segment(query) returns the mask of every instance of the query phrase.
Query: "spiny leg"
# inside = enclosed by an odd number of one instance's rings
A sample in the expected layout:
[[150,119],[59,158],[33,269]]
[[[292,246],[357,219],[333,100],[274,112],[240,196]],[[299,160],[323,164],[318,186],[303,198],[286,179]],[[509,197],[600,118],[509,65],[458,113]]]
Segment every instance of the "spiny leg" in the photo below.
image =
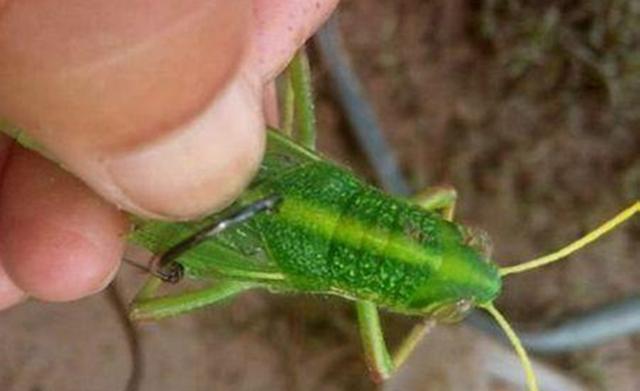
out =
[[242,282],[230,280],[222,280],[211,287],[199,290],[179,294],[153,298],[138,295],[132,304],[132,308],[130,314],[131,319],[136,321],[149,320],[155,320],[176,315],[194,310],[235,296],[240,293],[259,286],[258,284],[249,282]]
[[[389,353],[384,338],[377,308],[374,304],[368,301],[356,301],[356,307],[360,333],[368,366],[374,375],[374,380],[384,380],[391,376],[394,371],[405,362],[417,345],[433,326],[435,322],[428,319],[414,326],[391,357]],[[430,189],[414,197],[413,201],[420,206],[428,210],[441,210],[444,218],[450,221],[453,217],[457,193],[452,187],[439,187]]]

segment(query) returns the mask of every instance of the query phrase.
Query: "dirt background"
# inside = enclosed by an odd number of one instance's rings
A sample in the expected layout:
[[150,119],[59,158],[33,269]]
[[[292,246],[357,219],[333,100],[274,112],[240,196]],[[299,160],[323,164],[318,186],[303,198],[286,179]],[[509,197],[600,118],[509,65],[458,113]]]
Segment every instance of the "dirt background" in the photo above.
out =
[[[459,221],[485,229],[494,240],[494,257],[501,265],[523,261],[567,242],[640,197],[640,135],[637,110],[640,67],[640,7],[632,1],[532,1],[392,0],[386,1],[343,1],[339,14],[347,46],[404,172],[415,189],[442,183],[454,184],[461,197],[457,213]],[[250,293],[222,307],[142,327],[139,334],[145,360],[141,390],[367,390],[375,388],[366,375],[351,307],[333,298],[274,297],[265,293]],[[125,335],[111,300],[104,294],[66,305],[29,302],[0,314],[0,390],[17,391],[74,390],[120,390],[124,387],[131,365]],[[535,330],[600,304],[639,293],[640,224],[636,220],[563,264],[508,279],[498,305],[518,328]],[[545,360],[596,390],[640,390],[640,337],[627,337],[590,350]],[[321,150],[372,180],[372,172],[348,132],[346,121],[331,92],[326,71],[315,60]],[[129,298],[144,276],[125,266],[117,281],[120,293]],[[408,320],[385,316],[393,344],[408,326]],[[435,383],[431,389],[462,389]],[[442,360],[463,361],[454,353]]]

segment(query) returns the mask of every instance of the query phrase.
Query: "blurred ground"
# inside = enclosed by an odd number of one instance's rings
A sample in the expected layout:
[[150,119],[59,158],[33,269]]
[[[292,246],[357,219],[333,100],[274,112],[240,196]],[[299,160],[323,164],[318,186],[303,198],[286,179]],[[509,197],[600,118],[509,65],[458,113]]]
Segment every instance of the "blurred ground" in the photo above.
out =
[[[640,9],[634,1],[532,1],[392,0],[386,1],[344,1],[340,13],[341,23],[352,57],[407,176],[416,190],[430,184],[449,183],[456,187],[461,195],[458,220],[487,230],[494,241],[494,259],[503,264],[520,262],[565,243],[640,197],[640,135],[637,112],[639,71]],[[144,327],[141,332],[146,371],[142,390],[367,390],[375,388],[366,376],[351,308],[338,300],[323,298],[277,297],[253,292],[226,306]],[[125,385],[130,363],[123,334],[113,310],[103,295],[70,304],[42,304],[32,302],[0,314],[0,389],[14,391],[118,390]],[[605,302],[639,293],[640,226],[637,219],[598,244],[574,256],[570,262],[509,279],[498,305],[522,329],[536,329]],[[592,350],[547,360],[597,390],[640,390],[640,337],[628,337]],[[329,90],[326,73],[316,65],[321,150],[371,179],[371,172],[345,129],[346,123]],[[140,275],[126,267],[118,282],[130,296]],[[405,319],[387,317],[392,343],[409,325]]]

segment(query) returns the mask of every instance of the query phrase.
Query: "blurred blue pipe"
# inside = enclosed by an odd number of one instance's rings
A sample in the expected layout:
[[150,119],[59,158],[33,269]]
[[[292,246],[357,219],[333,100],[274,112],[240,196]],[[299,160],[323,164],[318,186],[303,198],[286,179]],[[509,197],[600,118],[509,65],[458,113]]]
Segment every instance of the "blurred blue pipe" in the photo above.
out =
[[316,35],[315,42],[320,51],[322,60],[330,73],[333,86],[337,97],[354,132],[355,137],[376,173],[378,180],[383,188],[393,193],[401,195],[410,195],[411,191],[405,178],[401,173],[393,152],[385,140],[382,129],[372,106],[366,97],[358,78],[352,69],[349,58],[344,48],[337,25],[337,21],[334,16],[327,23],[325,27]]

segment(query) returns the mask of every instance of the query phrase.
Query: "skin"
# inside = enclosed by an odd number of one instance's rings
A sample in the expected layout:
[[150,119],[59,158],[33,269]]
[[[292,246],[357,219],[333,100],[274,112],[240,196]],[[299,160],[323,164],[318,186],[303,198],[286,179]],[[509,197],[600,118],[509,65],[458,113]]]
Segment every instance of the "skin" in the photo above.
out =
[[243,190],[257,168],[264,149],[265,110],[273,121],[273,90],[267,87],[302,43],[318,28],[335,6],[337,0],[290,0],[275,2],[267,0],[205,0],[175,1],[83,0],[65,2],[64,7],[54,0],[14,1],[0,0],[0,116],[25,129],[66,169],[20,147],[0,134],[0,310],[30,297],[51,301],[71,301],[103,289],[117,271],[124,248],[124,236],[130,227],[121,209],[145,216],[166,219],[189,219],[226,206]]

